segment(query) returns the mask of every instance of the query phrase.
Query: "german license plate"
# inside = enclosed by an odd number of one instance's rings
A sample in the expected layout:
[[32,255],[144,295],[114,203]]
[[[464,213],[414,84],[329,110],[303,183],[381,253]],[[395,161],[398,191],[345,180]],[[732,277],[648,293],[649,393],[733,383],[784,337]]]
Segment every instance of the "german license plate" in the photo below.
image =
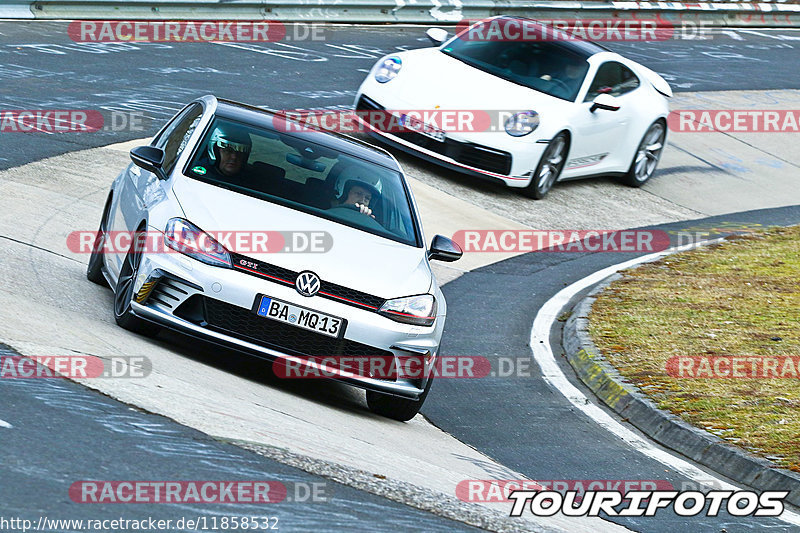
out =
[[345,321],[341,318],[332,316],[262,295],[259,303],[255,310],[257,315],[336,338],[341,337],[344,331]]
[[400,123],[405,127],[416,132],[440,142],[444,142],[446,137],[445,131],[438,129],[415,118],[404,114],[400,114]]

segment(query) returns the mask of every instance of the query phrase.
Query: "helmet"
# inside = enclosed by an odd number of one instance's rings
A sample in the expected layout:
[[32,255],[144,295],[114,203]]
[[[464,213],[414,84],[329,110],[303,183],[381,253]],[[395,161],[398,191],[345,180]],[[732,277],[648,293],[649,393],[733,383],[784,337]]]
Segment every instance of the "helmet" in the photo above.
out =
[[351,179],[347,180],[344,184],[342,193],[340,197],[342,200],[346,199],[350,192],[353,187],[358,186],[368,191],[371,195],[373,200],[377,200],[380,193],[374,186],[362,180],[357,178],[358,179]]
[[208,155],[211,161],[216,162],[219,157],[218,149],[226,149],[244,153],[249,155],[252,147],[252,142],[249,135],[244,129],[227,126],[215,127],[208,144]]
[[360,165],[347,161],[343,161],[340,156],[340,161],[332,168],[330,174],[336,175],[335,180],[334,191],[337,197],[345,198],[354,184],[360,185],[371,192],[373,197],[377,198],[382,190],[381,180],[374,176],[371,170]]

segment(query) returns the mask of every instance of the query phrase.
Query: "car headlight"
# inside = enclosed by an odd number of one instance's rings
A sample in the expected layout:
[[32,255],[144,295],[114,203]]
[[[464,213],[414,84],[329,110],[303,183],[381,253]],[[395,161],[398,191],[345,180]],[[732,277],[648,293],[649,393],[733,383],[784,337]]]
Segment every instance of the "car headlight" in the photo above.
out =
[[181,218],[173,218],[168,221],[164,234],[165,245],[179,252],[209,265],[232,268],[232,264],[229,252],[218,242],[212,237],[191,223]]
[[379,310],[379,313],[395,321],[416,325],[429,326],[435,322],[437,307],[434,296],[429,294],[420,295],[389,300],[384,303]]
[[385,59],[379,64],[374,76],[379,83],[385,83],[395,78],[398,74],[402,67],[402,60],[398,57],[393,56]]
[[510,135],[516,137],[520,137],[528,134],[534,131],[539,125],[540,121],[539,114],[534,111],[526,111],[522,112],[516,113],[505,120],[505,131]]

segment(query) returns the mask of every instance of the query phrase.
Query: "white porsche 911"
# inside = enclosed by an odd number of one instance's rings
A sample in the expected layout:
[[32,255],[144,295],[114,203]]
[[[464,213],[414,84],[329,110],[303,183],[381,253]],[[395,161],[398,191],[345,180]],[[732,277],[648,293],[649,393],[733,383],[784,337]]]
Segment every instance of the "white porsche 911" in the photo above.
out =
[[[627,184],[638,188],[653,176],[666,140],[668,108],[666,97],[673,96],[668,83],[653,71],[591,42],[558,38],[558,31],[531,20],[509,17],[486,19],[450,38],[444,29],[431,28],[427,36],[440,47],[405,51],[380,58],[362,84],[354,102],[358,114],[380,111],[397,116],[401,127],[383,128],[362,119],[369,132],[388,144],[457,171],[498,180],[534,198],[543,198],[557,181],[594,176],[618,176]],[[411,110],[487,110],[502,121],[489,128],[444,128],[440,125],[424,123]],[[475,38],[486,25],[500,26],[500,33],[510,25],[527,30],[516,34],[527,38]],[[549,34],[548,39],[529,38]]]

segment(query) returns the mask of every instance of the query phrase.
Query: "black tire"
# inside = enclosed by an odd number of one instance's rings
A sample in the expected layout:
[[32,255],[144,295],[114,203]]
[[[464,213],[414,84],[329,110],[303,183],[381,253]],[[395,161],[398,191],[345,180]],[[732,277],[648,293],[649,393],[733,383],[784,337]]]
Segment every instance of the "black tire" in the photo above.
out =
[[141,261],[142,255],[141,251],[142,247],[141,243],[144,233],[140,230],[134,234],[133,242],[124,260],[114,291],[114,316],[117,324],[127,330],[150,336],[156,335],[161,328],[134,315],[131,306],[135,281]]
[[663,148],[666,135],[666,125],[660,120],[653,123],[645,133],[635,153],[628,171],[624,176],[621,181],[625,184],[632,187],[640,187],[646,183],[652,176],[658,164]]
[[420,396],[417,400],[402,398],[383,393],[367,390],[366,393],[367,404],[371,412],[385,417],[403,422],[410,420],[419,412],[428,394],[433,382],[433,376],[431,376],[425,388]]
[[565,132],[561,132],[554,137],[547,146],[534,173],[533,171],[531,183],[521,191],[524,195],[538,200],[544,198],[558,179],[565,165],[569,148],[568,136]]
[[103,248],[105,241],[105,233],[107,230],[107,220],[112,200],[111,196],[109,196],[101,218],[99,229],[90,256],[86,274],[88,280],[102,286],[109,287],[102,270],[104,260],[103,253]]

